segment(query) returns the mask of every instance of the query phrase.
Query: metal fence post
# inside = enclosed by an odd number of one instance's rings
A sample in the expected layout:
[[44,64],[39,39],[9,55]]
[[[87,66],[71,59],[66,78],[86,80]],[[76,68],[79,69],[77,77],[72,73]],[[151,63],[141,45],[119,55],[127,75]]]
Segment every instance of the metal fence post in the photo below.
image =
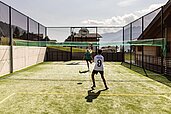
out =
[[29,46],[28,39],[29,41],[29,17],[27,17],[27,46]]
[[123,44],[122,49],[123,47],[122,52],[122,62],[125,62],[124,51],[124,33],[125,35],[124,30],[124,26],[123,28]]
[[[142,64],[141,62],[142,65],[143,70],[144,68],[144,46],[142,44],[141,48],[142,46]],[[142,39],[144,36],[144,17],[142,15]]]
[[[97,26],[96,29],[96,41],[98,41],[97,45],[98,44],[99,45],[99,38],[97,38]],[[99,47],[100,46],[96,46],[96,55],[97,53]]]
[[9,27],[10,41],[9,43],[10,47],[10,73],[13,73],[13,36],[12,23],[12,9],[9,5]]
[[38,29],[37,27],[38,31],[38,46],[42,47],[41,46],[40,42],[41,44],[40,39],[40,24],[38,22]]
[[47,32],[48,28],[46,26],[45,28],[45,36],[46,40],[45,38],[45,47],[47,47],[47,38],[46,38],[48,35]]
[[[131,70],[132,60],[132,45],[130,43],[130,68]],[[130,23],[130,41],[132,41],[132,23]]]
[[[71,26],[70,30],[71,36],[71,43],[72,41],[74,36],[72,35],[74,35],[72,30],[73,28]],[[70,60],[72,60],[72,45],[70,48]]]
[[[161,32],[162,38],[164,38],[163,27],[164,22],[163,17],[163,5],[161,8]],[[164,52],[162,48],[161,49],[161,53],[162,51],[161,58],[161,74],[165,73],[164,72],[163,69],[164,64],[163,66],[164,56],[164,54],[163,56]],[[162,47],[164,47],[164,41],[162,39]]]

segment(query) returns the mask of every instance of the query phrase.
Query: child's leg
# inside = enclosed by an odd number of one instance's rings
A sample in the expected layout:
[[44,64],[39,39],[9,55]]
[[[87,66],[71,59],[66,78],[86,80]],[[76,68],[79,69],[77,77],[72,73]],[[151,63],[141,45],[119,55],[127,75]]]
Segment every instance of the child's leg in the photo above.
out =
[[91,76],[92,78],[93,83],[93,87],[96,87],[95,82],[95,78],[94,77],[95,73],[92,72]]
[[100,73],[101,75],[101,77],[105,86],[106,89],[108,89],[105,78],[104,77],[104,73]]
[[86,60],[88,69],[89,71],[89,64],[88,60]]
[[89,61],[92,65],[92,60],[90,60]]

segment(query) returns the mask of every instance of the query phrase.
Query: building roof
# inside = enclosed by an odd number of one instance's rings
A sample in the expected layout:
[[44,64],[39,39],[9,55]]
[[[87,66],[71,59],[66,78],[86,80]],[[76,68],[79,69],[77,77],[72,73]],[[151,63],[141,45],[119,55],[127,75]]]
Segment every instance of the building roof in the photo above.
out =
[[83,37],[94,38],[102,38],[102,36],[97,33],[98,34],[94,33],[90,33],[86,35],[81,35],[80,33],[76,33],[78,34],[74,35],[74,37],[79,38]]
[[83,29],[82,27],[79,31],[79,33],[74,34],[74,37],[78,37],[76,38],[82,37],[95,38],[102,38],[102,36],[101,36],[97,33],[90,33],[88,29],[83,27]]
[[91,42],[95,42],[100,40],[98,39],[103,37],[97,33],[90,33],[88,29],[86,28],[81,28],[78,33],[71,33],[73,34],[69,36],[65,41],[82,41],[89,42],[90,41]]
[[[143,32],[144,33],[140,35],[138,39],[138,40],[145,39],[160,38],[162,37],[162,31],[163,29],[161,28],[162,24],[161,15],[163,11],[163,18],[164,26],[171,26],[171,22],[168,20],[171,20],[171,0],[170,0],[163,6],[163,10],[160,8],[154,11],[154,12],[159,10],[159,11],[152,21],[151,22],[145,29]],[[146,16],[148,16],[147,14]]]

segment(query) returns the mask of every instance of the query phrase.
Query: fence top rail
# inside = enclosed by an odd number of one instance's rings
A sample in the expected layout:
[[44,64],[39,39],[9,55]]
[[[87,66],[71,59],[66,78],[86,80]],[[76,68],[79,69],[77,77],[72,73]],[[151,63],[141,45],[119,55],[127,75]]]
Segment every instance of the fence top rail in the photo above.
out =
[[57,27],[53,26],[55,27],[46,27],[49,28],[123,28],[123,26],[60,26],[62,27],[58,26],[59,27],[55,26]]
[[0,2],[0,3],[8,7],[11,7],[5,3],[1,1]]

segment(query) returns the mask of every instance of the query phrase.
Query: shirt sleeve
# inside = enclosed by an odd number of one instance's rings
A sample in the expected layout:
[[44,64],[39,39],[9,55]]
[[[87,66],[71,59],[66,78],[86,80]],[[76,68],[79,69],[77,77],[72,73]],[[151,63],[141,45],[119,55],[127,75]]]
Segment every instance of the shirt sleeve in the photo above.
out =
[[102,61],[104,62],[104,57],[102,57]]

